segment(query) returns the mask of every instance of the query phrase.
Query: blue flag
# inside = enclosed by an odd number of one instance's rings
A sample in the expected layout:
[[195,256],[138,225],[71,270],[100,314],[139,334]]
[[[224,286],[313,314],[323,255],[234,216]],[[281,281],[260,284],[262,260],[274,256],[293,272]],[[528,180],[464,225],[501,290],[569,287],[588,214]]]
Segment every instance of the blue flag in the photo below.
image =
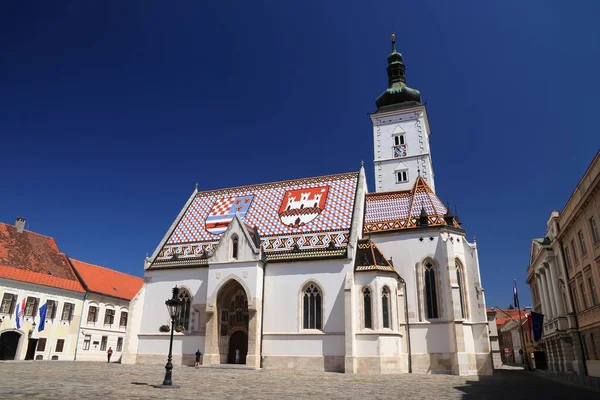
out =
[[543,321],[544,315],[539,313],[533,312],[531,314],[532,323],[533,337],[535,342],[540,341],[542,337],[542,333]]
[[47,301],[44,305],[39,308],[40,320],[39,326],[38,327],[38,331],[40,331],[44,330],[45,326],[45,322],[47,311],[47,306],[48,308]]

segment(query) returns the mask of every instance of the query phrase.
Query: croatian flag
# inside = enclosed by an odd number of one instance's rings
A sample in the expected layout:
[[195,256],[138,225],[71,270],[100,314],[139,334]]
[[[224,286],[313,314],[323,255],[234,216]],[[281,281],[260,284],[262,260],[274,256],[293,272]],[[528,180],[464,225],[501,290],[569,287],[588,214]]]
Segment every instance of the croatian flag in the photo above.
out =
[[22,301],[23,302],[17,304],[15,316],[16,316],[16,326],[19,330],[21,327],[21,319],[23,318],[25,309],[26,301],[24,297]]

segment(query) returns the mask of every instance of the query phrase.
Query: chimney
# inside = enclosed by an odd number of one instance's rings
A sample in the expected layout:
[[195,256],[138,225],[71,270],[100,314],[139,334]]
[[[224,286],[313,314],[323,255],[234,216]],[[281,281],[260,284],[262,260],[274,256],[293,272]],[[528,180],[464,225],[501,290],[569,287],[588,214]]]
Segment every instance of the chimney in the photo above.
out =
[[18,233],[22,233],[24,229],[26,219],[21,217],[17,217],[16,219],[15,226]]

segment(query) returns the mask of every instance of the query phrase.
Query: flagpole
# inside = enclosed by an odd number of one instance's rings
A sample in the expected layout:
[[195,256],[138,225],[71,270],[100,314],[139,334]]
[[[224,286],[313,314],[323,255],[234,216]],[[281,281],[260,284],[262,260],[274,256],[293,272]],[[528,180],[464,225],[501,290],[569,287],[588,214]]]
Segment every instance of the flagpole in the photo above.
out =
[[520,304],[518,296],[517,283],[515,278],[514,280],[514,284],[515,306],[517,307],[519,316],[519,329],[521,338],[522,360],[523,365],[524,369],[528,370],[529,363],[527,359],[527,366],[525,360],[528,357],[527,352],[525,347],[525,343],[522,324],[521,311]]

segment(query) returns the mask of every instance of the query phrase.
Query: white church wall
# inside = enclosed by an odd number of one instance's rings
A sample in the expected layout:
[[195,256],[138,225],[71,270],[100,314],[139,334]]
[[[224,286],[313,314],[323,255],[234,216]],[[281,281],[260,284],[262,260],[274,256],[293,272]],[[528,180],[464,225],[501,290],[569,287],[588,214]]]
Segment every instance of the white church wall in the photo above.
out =
[[241,262],[217,264],[211,264],[208,270],[208,276],[206,293],[211,300],[217,301],[218,292],[223,284],[227,283],[230,279],[235,279],[243,285],[251,301],[252,299],[252,304],[248,303],[250,308],[254,303],[254,299],[262,299],[263,271],[262,263],[254,261],[249,262]]
[[187,289],[190,293],[192,297],[192,304],[206,304],[206,283],[208,275],[208,267],[200,267],[198,268],[151,270],[145,271],[146,289],[143,308],[143,316],[140,328],[140,333],[158,333],[160,325],[170,324],[170,320],[167,309],[164,302],[172,296],[172,290],[174,286]]
[[411,342],[411,351],[414,353],[445,353],[454,352],[456,347],[454,343],[452,343],[453,337],[452,326],[446,323],[420,323],[416,324],[411,324],[410,328]]
[[323,323],[323,332],[328,333],[337,333],[344,332],[344,280],[346,272],[352,271],[352,261],[343,259],[302,262],[274,263],[267,266],[266,271],[265,286],[264,333],[297,333],[302,331],[301,321],[302,315],[301,291],[308,282],[312,281],[318,284],[322,291]]
[[267,356],[338,356],[344,354],[344,334],[316,334],[288,335],[266,334],[263,340],[263,353]]
[[[163,355],[168,353],[169,347],[170,333],[162,333],[160,334],[148,334],[140,335],[140,339],[138,347],[138,355]],[[204,336],[195,335],[191,336],[187,336],[183,334],[175,332],[173,342],[173,355],[177,356],[194,354],[199,348],[202,353],[204,350]],[[155,358],[159,362],[161,362],[161,358],[160,356]],[[167,361],[164,358],[162,362]]]

